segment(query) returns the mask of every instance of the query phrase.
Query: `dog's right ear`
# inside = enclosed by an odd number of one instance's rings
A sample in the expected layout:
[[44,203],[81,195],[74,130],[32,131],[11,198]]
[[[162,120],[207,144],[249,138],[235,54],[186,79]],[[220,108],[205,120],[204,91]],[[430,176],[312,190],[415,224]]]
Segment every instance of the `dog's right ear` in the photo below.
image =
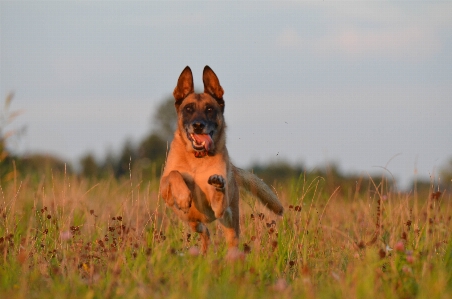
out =
[[176,103],[175,101],[176,108],[178,108],[185,97],[194,92],[194,88],[192,71],[191,70],[189,66],[187,66],[182,72],[180,76],[179,77],[177,85],[174,90],[173,95],[175,99]]

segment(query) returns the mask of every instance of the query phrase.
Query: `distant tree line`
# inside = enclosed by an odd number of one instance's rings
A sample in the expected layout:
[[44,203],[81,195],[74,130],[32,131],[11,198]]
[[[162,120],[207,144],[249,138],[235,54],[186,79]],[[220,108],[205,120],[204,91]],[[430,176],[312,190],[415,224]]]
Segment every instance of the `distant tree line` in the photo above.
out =
[[[150,132],[139,142],[126,141],[119,153],[107,152],[103,160],[97,160],[93,154],[86,154],[80,159],[77,174],[81,177],[92,180],[107,179],[128,179],[130,175],[137,179],[145,181],[159,177],[163,168],[168,150],[176,127],[177,117],[174,107],[174,102],[173,98],[167,98],[157,108],[152,117],[152,124]],[[362,192],[373,186],[379,186],[382,180],[381,176],[373,177],[358,175],[344,175],[335,164],[308,170],[300,164],[295,164],[283,161],[265,163],[255,163],[248,169],[271,185],[294,183],[298,180],[312,181],[316,178],[322,178],[322,185],[332,193],[339,185],[341,193],[351,194]],[[4,108],[0,115],[0,184],[9,181],[18,176],[41,180],[43,175],[49,176],[63,173],[70,174],[75,174],[74,168],[64,161],[53,156],[38,154],[23,156],[12,155],[7,148],[8,140],[18,132],[6,131],[6,128],[19,113],[9,111],[12,94],[6,99]],[[417,182],[418,190],[428,190],[441,184],[440,188],[452,190],[452,158],[448,164],[441,168],[439,175],[441,182]],[[389,179],[388,183],[392,183]]]
[[163,167],[166,157],[167,151],[176,127],[177,118],[174,106],[174,99],[168,98],[158,106],[152,118],[152,128],[149,134],[142,139],[137,145],[128,139],[117,156],[112,153],[107,153],[105,159],[99,163],[92,154],[88,154],[80,159],[81,175],[90,178],[104,178],[113,176],[119,179],[120,178],[131,174],[136,175],[143,179],[147,179],[159,177]]

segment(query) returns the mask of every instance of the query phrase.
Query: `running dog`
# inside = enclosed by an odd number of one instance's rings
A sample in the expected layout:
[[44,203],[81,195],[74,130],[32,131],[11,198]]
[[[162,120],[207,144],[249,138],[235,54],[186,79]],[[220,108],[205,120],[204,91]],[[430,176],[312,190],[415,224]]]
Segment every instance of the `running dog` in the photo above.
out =
[[200,233],[202,240],[202,253],[206,253],[210,238],[206,224],[218,219],[223,226],[229,251],[238,251],[239,225],[239,187],[245,188],[260,200],[265,206],[278,215],[283,215],[283,208],[276,195],[263,181],[253,174],[234,166],[230,161],[226,145],[225,125],[224,115],[225,103],[223,97],[224,92],[216,75],[209,66],[205,66],[203,73],[204,93],[198,94],[194,92],[193,76],[191,69],[187,66],[182,72],[173,93],[178,120],[177,127],[170,148],[160,183],[160,193],[166,203],[182,220],[187,221],[193,231]]

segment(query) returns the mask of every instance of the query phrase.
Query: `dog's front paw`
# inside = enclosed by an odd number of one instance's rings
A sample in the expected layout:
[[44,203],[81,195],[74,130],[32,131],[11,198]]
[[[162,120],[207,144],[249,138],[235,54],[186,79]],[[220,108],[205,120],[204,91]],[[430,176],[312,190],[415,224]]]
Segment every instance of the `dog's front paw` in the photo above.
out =
[[187,188],[181,188],[183,189],[178,191],[180,192],[174,193],[173,192],[174,203],[176,204],[177,208],[181,210],[185,213],[187,213],[192,203],[192,196],[190,190]]
[[224,191],[224,190],[226,183],[225,179],[220,175],[214,174],[215,175],[211,175],[208,180],[208,184],[209,184],[216,188],[217,191]]

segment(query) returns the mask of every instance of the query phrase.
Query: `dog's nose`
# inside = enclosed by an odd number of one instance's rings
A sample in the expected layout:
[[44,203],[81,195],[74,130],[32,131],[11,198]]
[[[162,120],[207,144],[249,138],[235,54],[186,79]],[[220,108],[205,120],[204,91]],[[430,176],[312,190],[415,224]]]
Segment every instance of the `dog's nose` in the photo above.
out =
[[202,133],[203,128],[204,130],[205,124],[201,122],[195,122],[192,124],[193,130],[194,128],[195,133]]

